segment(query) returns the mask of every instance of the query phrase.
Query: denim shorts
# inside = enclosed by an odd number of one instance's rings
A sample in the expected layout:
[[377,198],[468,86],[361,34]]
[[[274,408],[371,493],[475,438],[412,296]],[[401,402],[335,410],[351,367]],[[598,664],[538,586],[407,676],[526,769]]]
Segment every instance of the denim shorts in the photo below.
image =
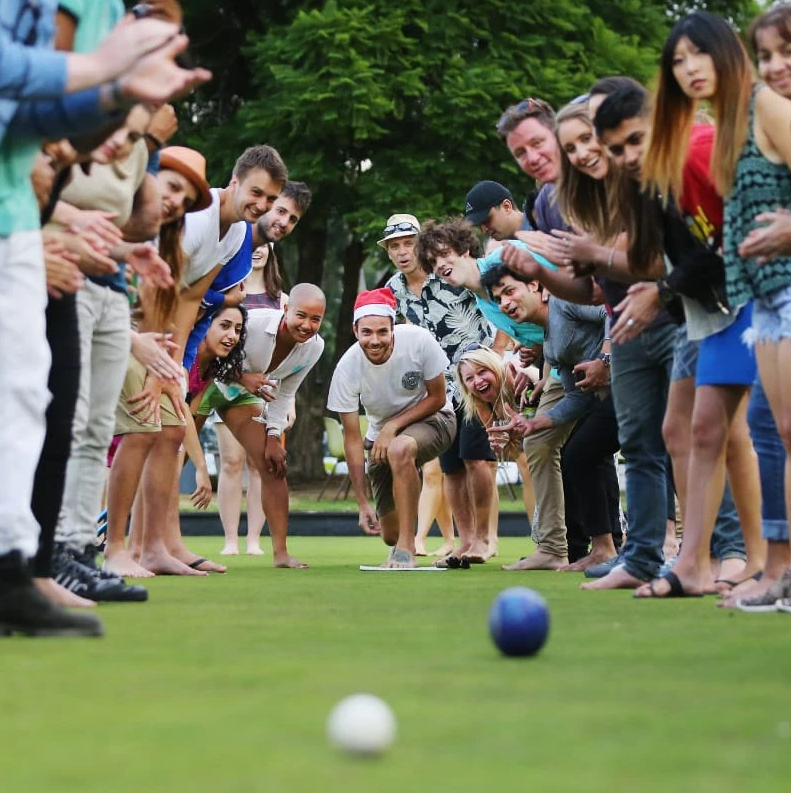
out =
[[682,325],[677,328],[677,334],[671,376],[671,382],[690,378],[696,376],[700,342],[698,341],[690,341],[687,332],[686,325]]
[[756,342],[767,342],[776,343],[783,339],[791,338],[791,286],[786,286],[763,298],[756,298],[754,302],[753,323],[751,337]]

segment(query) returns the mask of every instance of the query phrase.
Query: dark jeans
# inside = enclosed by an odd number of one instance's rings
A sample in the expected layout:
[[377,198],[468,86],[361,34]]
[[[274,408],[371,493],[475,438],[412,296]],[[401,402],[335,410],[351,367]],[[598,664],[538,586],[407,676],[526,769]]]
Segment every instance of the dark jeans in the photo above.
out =
[[609,394],[604,400],[598,400],[589,414],[577,424],[563,449],[561,461],[566,508],[566,520],[569,548],[569,560],[573,561],[587,554],[591,537],[612,533],[615,544],[620,544],[621,536],[619,513],[620,492],[613,454],[619,450],[618,427],[612,398]]
[[667,453],[662,435],[662,423],[666,407],[676,336],[675,326],[667,324],[646,330],[632,341],[612,346],[612,393],[618,420],[621,450],[626,462],[626,481],[628,536],[623,553],[623,564],[629,574],[644,581],[653,580],[663,562],[662,549],[665,535],[669,504],[667,482]]
[[33,574],[37,577],[51,577],[54,536],[62,501],[66,468],[70,452],[72,423],[79,387],[80,365],[80,350],[75,295],[67,295],[60,299],[50,298],[46,311],[46,333],[52,356],[52,363],[47,386],[53,395],[46,412],[46,435],[35,476],[32,500],[32,511],[41,528],[38,551],[33,563]]

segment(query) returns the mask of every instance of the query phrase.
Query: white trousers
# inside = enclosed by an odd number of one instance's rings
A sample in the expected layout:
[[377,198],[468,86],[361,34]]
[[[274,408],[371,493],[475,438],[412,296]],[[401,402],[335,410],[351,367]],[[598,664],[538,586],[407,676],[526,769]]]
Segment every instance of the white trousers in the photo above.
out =
[[129,304],[126,295],[86,280],[84,288],[77,293],[77,307],[80,342],[80,360],[81,366],[79,392],[72,429],[72,444],[66,474],[63,502],[55,537],[58,542],[64,542],[76,549],[81,549],[95,540],[96,520],[100,511],[102,496],[107,474],[107,455],[114,431],[116,405],[124,382],[130,350],[130,323]]
[[41,231],[24,231],[0,239],[0,556],[15,550],[30,558],[36,555],[40,530],[31,510],[31,503],[34,478],[45,436],[45,413],[50,397],[47,384],[51,358],[47,340],[45,314],[47,298]]

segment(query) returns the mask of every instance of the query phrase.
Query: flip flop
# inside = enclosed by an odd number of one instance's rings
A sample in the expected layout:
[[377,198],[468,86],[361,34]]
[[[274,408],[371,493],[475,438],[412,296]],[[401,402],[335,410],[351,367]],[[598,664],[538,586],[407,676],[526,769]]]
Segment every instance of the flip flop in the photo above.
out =
[[751,580],[758,581],[762,578],[763,571],[759,571],[741,580],[736,581],[729,579],[716,579],[714,584],[724,584],[731,590],[738,586]]
[[189,564],[188,563],[188,567],[197,570],[199,569],[201,565],[208,561],[207,558],[199,557]]
[[[668,571],[665,575],[648,583],[649,590],[652,594],[649,596],[638,596],[636,593],[632,596],[638,599],[662,599],[692,597],[703,597],[702,593],[689,593],[685,591],[679,578],[673,571]],[[665,581],[669,584],[670,588],[668,592],[664,594],[660,594],[655,590],[654,585],[661,580]]]

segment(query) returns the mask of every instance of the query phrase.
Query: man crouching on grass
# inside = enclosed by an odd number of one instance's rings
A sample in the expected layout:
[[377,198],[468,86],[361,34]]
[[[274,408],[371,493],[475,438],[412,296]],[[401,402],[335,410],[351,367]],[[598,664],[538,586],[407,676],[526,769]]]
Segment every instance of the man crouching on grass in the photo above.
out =
[[[447,449],[455,436],[456,422],[453,408],[445,393],[445,373],[448,363],[445,353],[429,331],[413,325],[394,325],[397,304],[390,289],[377,289],[359,294],[354,307],[354,332],[357,342],[340,359],[333,375],[328,396],[328,410],[339,412],[344,432],[344,447],[349,474],[359,507],[359,523],[365,534],[381,534],[385,543],[393,548],[383,568],[416,567],[414,537],[421,486],[418,468]],[[365,449],[368,449],[368,474],[376,506],[375,511],[366,497]],[[369,424],[364,441],[361,433],[358,413],[360,402],[365,409]]]

